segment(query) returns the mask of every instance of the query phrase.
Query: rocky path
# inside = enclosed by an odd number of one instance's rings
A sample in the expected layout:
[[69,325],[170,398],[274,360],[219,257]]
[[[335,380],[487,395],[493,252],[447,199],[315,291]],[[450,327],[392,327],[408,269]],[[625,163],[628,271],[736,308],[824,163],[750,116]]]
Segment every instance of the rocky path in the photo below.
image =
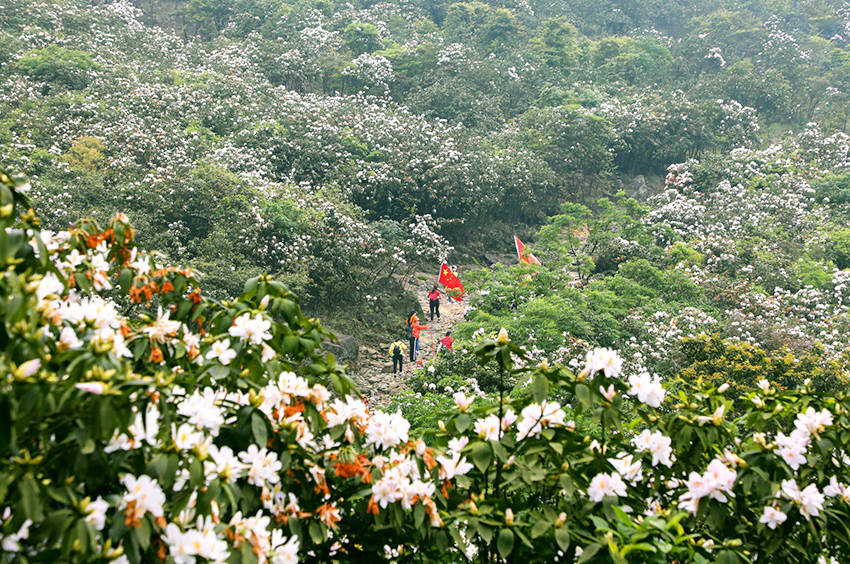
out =
[[[374,345],[362,345],[359,351],[359,367],[351,373],[358,387],[369,399],[370,407],[382,407],[388,404],[394,394],[407,388],[407,381],[413,372],[409,360],[409,352],[405,351],[404,373],[392,374],[392,361],[388,351],[391,342],[381,342]],[[425,320],[419,322],[428,325],[428,329],[422,330],[420,337],[420,350],[417,364],[426,362],[435,355],[440,340],[455,324],[463,319],[467,305],[467,297],[460,303],[452,302],[441,289],[440,319],[435,317],[433,324],[430,320],[428,294],[434,282],[432,277],[425,278],[426,274],[419,273],[413,276],[413,287],[422,308],[426,315]],[[404,319],[398,319],[399,337],[404,336]]]

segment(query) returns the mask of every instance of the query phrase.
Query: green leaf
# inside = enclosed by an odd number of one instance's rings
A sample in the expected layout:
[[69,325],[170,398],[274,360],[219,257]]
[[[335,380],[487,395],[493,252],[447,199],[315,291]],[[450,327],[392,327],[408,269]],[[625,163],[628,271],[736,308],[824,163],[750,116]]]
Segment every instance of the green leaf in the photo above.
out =
[[717,561],[716,559],[717,564],[740,564],[741,560],[736,553],[730,550],[724,550],[718,554]]
[[602,547],[599,543],[593,543],[584,548],[581,556],[577,562],[579,563],[585,562],[591,560]]
[[471,423],[471,419],[469,415],[465,413],[459,414],[455,420],[455,426],[458,432],[464,432],[470,427]]
[[478,470],[483,473],[489,465],[492,457],[492,453],[489,444],[482,442],[476,442],[472,448],[471,459]]
[[557,543],[561,550],[566,551],[570,543],[570,539],[569,530],[565,524],[560,527],[555,529],[554,537]]
[[497,542],[497,547],[500,554],[503,558],[507,558],[510,554],[512,552],[515,540],[513,532],[507,528],[503,528],[499,534]]
[[42,512],[41,502],[39,497],[38,486],[31,474],[27,474],[20,480],[18,488],[21,496],[21,507],[25,516],[29,519],[36,521],[40,520]]
[[[541,536],[546,533],[550,527],[551,523],[544,519],[539,519],[533,526],[531,530],[531,537],[535,539]],[[557,537],[558,529],[556,531],[556,539]]]
[[576,396],[580,403],[584,406],[589,408],[592,404],[590,389],[584,384],[577,384],[575,390]]
[[547,398],[549,390],[549,385],[548,378],[542,374],[537,374],[534,380],[533,387],[533,398],[536,403],[542,403]]
[[253,412],[251,419],[251,426],[253,435],[260,448],[266,447],[267,443],[267,426],[264,418],[259,412]]

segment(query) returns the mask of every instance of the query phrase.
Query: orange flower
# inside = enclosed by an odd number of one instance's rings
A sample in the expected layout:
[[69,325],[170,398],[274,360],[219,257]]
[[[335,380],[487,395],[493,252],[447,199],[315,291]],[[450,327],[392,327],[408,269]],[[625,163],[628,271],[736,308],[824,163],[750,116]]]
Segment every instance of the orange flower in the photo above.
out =
[[162,352],[158,347],[154,346],[151,350],[151,353],[149,358],[149,362],[158,364],[163,361],[163,356]]
[[331,529],[337,529],[338,527],[337,523],[341,520],[338,508],[331,504],[325,504],[318,507],[316,512],[323,523]]
[[367,512],[372,514],[374,515],[378,515],[379,511],[379,507],[375,500],[375,496],[373,495],[372,495],[368,504],[367,508]]

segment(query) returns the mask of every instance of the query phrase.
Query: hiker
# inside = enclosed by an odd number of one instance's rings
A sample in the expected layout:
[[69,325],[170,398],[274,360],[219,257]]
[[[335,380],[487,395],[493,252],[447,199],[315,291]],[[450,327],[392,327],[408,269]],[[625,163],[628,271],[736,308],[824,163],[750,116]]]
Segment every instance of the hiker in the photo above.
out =
[[389,351],[392,358],[393,366],[393,374],[403,371],[403,351],[407,348],[402,339],[398,339],[390,345]]
[[418,315],[413,311],[409,317],[408,317],[406,329],[410,345],[410,362],[412,363],[416,361],[416,357],[419,349],[419,341],[420,331],[428,327],[427,325],[418,325]]
[[435,284],[429,294],[430,318],[433,323],[435,312],[438,319],[440,319],[440,313],[439,309],[440,303],[440,292],[437,285]]
[[453,339],[451,336],[451,331],[448,331],[444,337],[440,341],[440,349],[444,348],[448,350],[453,350]]

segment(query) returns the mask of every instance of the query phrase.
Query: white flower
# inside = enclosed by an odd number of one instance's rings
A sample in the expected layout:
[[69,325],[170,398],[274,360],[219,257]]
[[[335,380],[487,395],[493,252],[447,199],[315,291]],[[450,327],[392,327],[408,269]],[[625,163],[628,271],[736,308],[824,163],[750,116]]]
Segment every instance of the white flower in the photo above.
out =
[[11,553],[18,552],[21,550],[20,541],[29,537],[29,528],[32,524],[32,520],[26,519],[17,532],[6,536],[0,535],[0,546],[4,552]]
[[495,414],[491,414],[483,419],[479,419],[475,422],[474,429],[480,438],[484,440],[499,440],[500,424],[499,419]]
[[280,479],[279,472],[282,466],[275,453],[267,451],[266,448],[258,449],[256,445],[251,444],[247,450],[239,453],[239,458],[247,467],[247,476],[248,482],[258,487],[262,487],[267,484],[276,484]]
[[298,560],[299,541],[297,536],[293,536],[286,540],[283,535],[280,529],[273,529],[271,536],[271,550],[269,557],[271,564],[297,564]]
[[82,347],[83,343],[77,336],[75,331],[70,327],[65,326],[61,331],[59,339],[60,349],[63,350],[76,350]]
[[833,420],[832,415],[829,411],[825,409],[817,412],[810,406],[805,412],[797,415],[795,422],[795,426],[799,429],[804,430],[811,434],[818,434],[822,432],[826,426],[832,425]]
[[636,376],[632,374],[629,378],[630,389],[628,393],[633,396],[637,396],[638,400],[652,407],[660,407],[665,395],[665,391],[662,387],[659,376],[652,377],[648,372],[644,372]]
[[403,417],[399,411],[393,414],[388,414],[379,410],[371,418],[368,423],[366,431],[366,445],[373,444],[376,448],[387,449],[407,441],[410,427],[410,423]]
[[178,450],[191,450],[196,446],[203,442],[204,438],[203,434],[195,430],[191,425],[184,423],[177,429],[173,423],[172,426],[172,438]]
[[189,396],[179,402],[177,406],[177,413],[188,418],[190,424],[208,429],[213,436],[217,435],[220,427],[224,422],[224,413],[222,408],[218,404],[221,400],[212,388],[207,387],[200,394],[197,390]]
[[163,312],[162,308],[159,306],[157,318],[153,324],[142,329],[142,332],[148,335],[149,339],[153,342],[164,343],[168,337],[172,337],[176,335],[181,325],[179,321],[173,321],[169,319],[170,311]]
[[850,500],[850,489],[844,484],[839,482],[835,476],[832,476],[828,485],[824,489],[824,495],[828,497],[841,497],[845,501]]
[[757,385],[765,394],[769,392],[770,385],[769,381],[765,379],[761,379],[757,382]]
[[700,499],[707,497],[722,502],[727,502],[727,495],[733,496],[732,489],[738,473],[726,467],[721,459],[714,459],[709,465],[705,473],[701,475],[695,472],[690,473],[686,486],[688,491],[679,497],[680,507],[692,513],[696,513]]
[[463,436],[464,437],[454,438],[450,439],[448,443],[448,453],[453,454],[461,452],[463,448],[467,445],[469,440],[467,437]]
[[464,475],[472,469],[473,465],[467,462],[465,457],[461,457],[460,452],[451,452],[451,458],[444,456],[439,456],[435,458],[441,465],[440,475],[442,479],[450,480],[456,476]]
[[50,272],[45,275],[39,282],[36,291],[36,295],[39,302],[43,303],[48,296],[53,295],[61,295],[65,289],[64,285],[54,273]]
[[224,339],[213,342],[210,349],[204,357],[209,360],[216,359],[223,365],[228,365],[236,356],[236,352],[230,348],[230,339]]
[[769,529],[774,529],[781,524],[787,519],[787,515],[778,509],[771,506],[765,506],[763,514],[759,520],[760,523],[765,523]]
[[622,370],[623,360],[616,351],[606,348],[597,348],[588,352],[586,358],[586,370],[591,374],[600,371],[604,371],[606,377],[613,378],[618,377]]
[[272,335],[269,331],[271,327],[271,322],[264,318],[262,314],[258,313],[253,317],[246,313],[236,318],[229,330],[229,335],[246,340],[253,345],[261,345],[263,341],[271,339]]
[[566,417],[566,413],[562,410],[557,402],[549,402],[545,401],[541,404],[533,403],[525,407],[521,413],[521,418],[517,425],[517,439],[521,440],[531,436],[538,436],[544,427],[562,426]]
[[388,504],[394,503],[404,497],[404,491],[401,484],[392,473],[383,477],[372,486],[372,492],[375,498],[375,502],[379,504],[381,508],[386,508]]
[[84,520],[91,525],[97,530],[102,530],[105,524],[106,512],[109,508],[109,504],[99,496],[96,500],[90,502],[84,507],[85,515]]
[[632,455],[623,453],[616,458],[609,458],[608,460],[622,477],[633,484],[635,484],[643,479],[642,472],[642,465],[640,461],[634,461]]
[[806,427],[799,427],[792,432],[790,436],[786,436],[781,432],[777,433],[776,440],[778,448],[778,454],[792,469],[797,470],[801,464],[805,464],[807,460],[805,454],[810,441],[810,436]]
[[209,458],[204,461],[204,471],[207,476],[216,475],[221,477],[233,484],[239,478],[244,475],[245,467],[234,454],[230,447],[225,446],[220,448],[215,445],[210,445],[208,450]]
[[673,465],[672,464],[671,454],[672,456],[671,438],[664,436],[660,431],[651,432],[646,428],[641,434],[633,438],[632,441],[636,448],[637,452],[649,451],[652,455],[652,465],[656,467],[659,463],[669,467]]
[[456,405],[461,412],[465,412],[474,400],[474,396],[467,397],[463,392],[458,391],[453,394],[453,399]]
[[607,496],[614,496],[618,497],[626,495],[626,486],[617,471],[610,474],[602,473],[598,474],[592,479],[587,491],[589,497],[592,502],[598,502]]
[[156,517],[163,517],[163,505],[165,501],[165,496],[159,484],[153,479],[146,475],[142,475],[137,478],[133,475],[127,474],[120,479],[127,490],[120,503],[119,509],[129,508],[130,504],[134,503],[134,507],[133,512],[136,517],[142,517],[147,511]]

